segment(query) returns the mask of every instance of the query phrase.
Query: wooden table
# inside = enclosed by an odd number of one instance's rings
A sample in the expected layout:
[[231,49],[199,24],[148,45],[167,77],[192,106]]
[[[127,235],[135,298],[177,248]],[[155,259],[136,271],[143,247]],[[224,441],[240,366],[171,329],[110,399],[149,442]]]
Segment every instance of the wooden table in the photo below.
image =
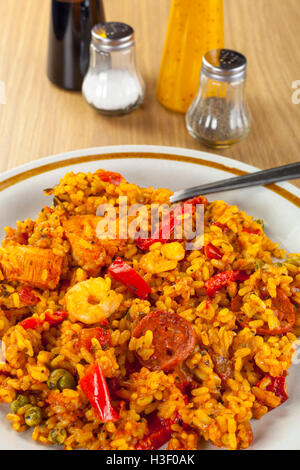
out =
[[[167,25],[170,0],[105,0],[107,20],[118,20],[128,22],[136,29],[138,60],[147,85],[147,95],[143,107],[130,115],[118,118],[102,117],[87,105],[80,94],[62,91],[50,84],[45,73],[47,50],[49,8],[51,0],[8,0],[0,2],[0,23],[1,29],[0,52],[0,79],[6,83],[6,105],[0,104],[0,172],[37,158],[74,149],[103,145],[122,144],[158,144],[203,149],[186,131],[183,115],[171,113],[160,106],[155,97],[155,88]],[[264,168],[299,160],[300,150],[300,106],[292,103],[292,83],[300,78],[300,56],[299,52],[300,34],[300,0],[224,0],[226,28],[226,46],[244,52],[249,61],[248,96],[253,116],[253,128],[247,139],[235,147],[218,153]]]

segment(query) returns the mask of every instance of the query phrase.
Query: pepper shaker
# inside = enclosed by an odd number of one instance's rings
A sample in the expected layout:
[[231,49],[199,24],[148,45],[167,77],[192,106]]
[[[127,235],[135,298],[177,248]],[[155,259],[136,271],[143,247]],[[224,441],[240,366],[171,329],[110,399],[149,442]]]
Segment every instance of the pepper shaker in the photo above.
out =
[[199,92],[190,107],[186,115],[186,125],[189,132],[193,137],[208,147],[217,148],[226,148],[240,141],[246,137],[251,127],[251,116],[245,98],[245,89],[247,61],[244,55],[234,51],[225,49],[219,49],[208,52],[203,58],[200,80]]

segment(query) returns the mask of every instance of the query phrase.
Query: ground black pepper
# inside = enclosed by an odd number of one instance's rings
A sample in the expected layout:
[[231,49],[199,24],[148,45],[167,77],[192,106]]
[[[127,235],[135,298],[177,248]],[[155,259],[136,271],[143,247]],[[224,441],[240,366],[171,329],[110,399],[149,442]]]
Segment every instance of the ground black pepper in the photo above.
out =
[[245,123],[242,115],[234,102],[228,101],[224,98],[213,97],[209,97],[201,101],[200,105],[194,118],[194,122],[193,126],[198,137],[213,143],[231,142],[241,138],[245,131]]

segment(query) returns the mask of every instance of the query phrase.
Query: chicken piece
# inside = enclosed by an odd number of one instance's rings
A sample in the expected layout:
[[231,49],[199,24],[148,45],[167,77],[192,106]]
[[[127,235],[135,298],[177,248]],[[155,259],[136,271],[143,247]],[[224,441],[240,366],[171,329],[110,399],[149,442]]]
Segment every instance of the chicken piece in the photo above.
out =
[[30,284],[31,286],[43,289],[55,289],[60,279],[63,257],[54,254],[52,250],[48,249],[42,249],[37,247],[17,245],[15,246],[9,246],[5,249],[1,249],[0,254],[0,265],[5,277],[8,281],[18,281],[21,283]]
[[92,275],[95,275],[99,273],[101,267],[110,263],[112,259],[118,251],[118,241],[114,240],[99,240],[96,235],[97,225],[102,218],[92,215],[85,215],[83,216],[73,216],[63,222],[63,226],[65,230],[66,237],[70,243],[72,251],[72,255],[76,263]]

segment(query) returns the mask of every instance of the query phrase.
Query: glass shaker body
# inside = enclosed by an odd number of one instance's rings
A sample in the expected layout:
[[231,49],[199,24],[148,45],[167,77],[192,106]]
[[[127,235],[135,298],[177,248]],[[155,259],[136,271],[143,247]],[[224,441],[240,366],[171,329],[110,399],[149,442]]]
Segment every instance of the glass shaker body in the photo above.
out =
[[157,86],[157,97],[161,104],[171,110],[184,113],[186,112],[197,92],[198,88],[202,56],[210,50],[223,47],[224,37],[223,0],[172,0],[168,29],[165,44]]
[[51,10],[49,34],[47,74],[49,79],[56,85],[64,89],[79,91],[82,85],[83,79],[87,71],[89,63],[89,49],[91,38],[91,30],[94,25],[105,20],[104,10],[102,0],[51,0]]
[[[90,48],[90,66],[83,83],[82,90],[84,97],[88,103],[103,114],[112,115],[116,115],[125,114],[139,107],[143,101],[145,92],[145,85],[136,64],[136,53],[132,27],[121,23],[117,23],[116,29],[124,25],[128,30],[128,37],[124,36],[124,41],[114,40],[114,44],[107,44],[104,39],[99,36],[99,29],[100,25],[95,26],[92,32],[92,40]],[[104,25],[111,25],[109,22]]]
[[[233,51],[228,51],[223,49],[222,51],[229,53],[230,61],[238,60],[238,67],[230,65],[223,70],[221,68],[218,73],[213,73],[206,68],[205,58],[219,51],[212,51],[205,56],[201,73],[198,93],[190,107],[186,115],[186,123],[189,133],[196,139],[205,145],[212,148],[226,148],[240,141],[246,137],[250,130],[251,126],[251,115],[245,98],[246,60],[242,55]],[[233,60],[231,54],[237,54]],[[213,67],[217,67],[214,63]]]

